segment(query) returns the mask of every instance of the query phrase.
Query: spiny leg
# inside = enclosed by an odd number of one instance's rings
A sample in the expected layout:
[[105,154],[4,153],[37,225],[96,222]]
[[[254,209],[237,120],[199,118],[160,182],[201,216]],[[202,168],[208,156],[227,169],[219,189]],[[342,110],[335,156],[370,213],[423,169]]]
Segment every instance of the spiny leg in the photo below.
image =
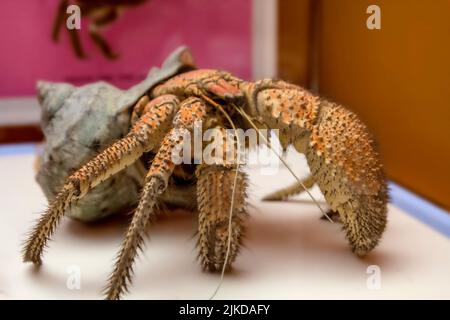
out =
[[362,255],[373,249],[378,243],[384,231],[387,219],[387,205],[388,200],[386,182],[379,157],[373,145],[373,141],[367,129],[355,115],[343,107],[328,102],[297,86],[276,80],[263,80],[251,83],[237,79],[228,74],[211,70],[196,70],[173,78],[153,90],[152,95],[157,96],[163,93],[186,93],[196,95],[208,93],[230,102],[239,101],[243,96],[247,100],[244,109],[248,114],[269,127],[280,130],[280,142],[285,149],[291,143],[300,152],[305,154],[315,181],[319,186],[332,210],[339,212],[349,241],[355,254]]
[[[198,218],[198,230],[199,236],[198,240],[199,256],[202,268],[208,271],[221,271],[225,262],[228,245],[230,210],[234,181],[236,174],[236,167],[231,168],[219,165],[201,165],[197,172],[198,179],[197,186],[197,198],[199,215]],[[247,217],[246,206],[246,200],[247,178],[246,174],[242,172],[238,172],[237,180],[231,224],[231,244],[228,258],[226,268],[230,268],[238,253],[241,244],[244,231],[244,224]]]
[[314,178],[310,175],[303,179],[300,184],[300,182],[296,182],[290,186],[284,188],[276,191],[267,195],[262,198],[263,201],[279,201],[287,199],[287,198],[303,192],[304,190],[305,192],[304,186],[308,189],[312,188],[315,183]]
[[108,280],[106,290],[106,299],[119,299],[121,294],[127,290],[127,284],[131,282],[132,272],[132,268],[137,251],[142,247],[146,228],[149,223],[156,215],[155,208],[158,198],[166,189],[164,182],[160,177],[148,175],[142,191],[139,203],[134,213],[133,218],[126,234],[116,261],[114,269]]
[[113,52],[111,47],[109,44],[100,33],[95,26],[91,26],[89,32],[90,37],[97,46],[101,51],[103,55],[109,59],[113,60],[118,58],[120,54]]
[[70,29],[68,30],[70,41],[77,57],[81,59],[85,59],[87,57],[81,43],[78,30],[76,29]]
[[337,211],[353,251],[360,256],[364,255],[373,249],[378,243],[385,229],[387,221],[387,206],[388,198],[386,181],[378,155],[374,148],[373,141],[366,128],[353,113],[338,105],[323,101],[318,121],[311,134],[311,143],[306,152],[306,157],[312,173],[332,210]]
[[[315,183],[314,179],[311,174],[299,182],[292,183],[292,185],[269,194],[262,198],[263,201],[282,201],[292,196],[297,195],[305,191],[305,186],[307,190],[313,187]],[[335,222],[340,222],[339,212],[329,209],[326,213],[321,216],[320,219],[326,221],[330,221],[330,219]]]
[[36,264],[41,264],[41,258],[43,250],[49,238],[54,231],[68,207],[77,200],[81,198],[90,190],[100,183],[139,159],[143,153],[152,149],[161,141],[161,136],[166,132],[179,102],[175,96],[167,95],[154,100],[147,105],[147,111],[133,127],[127,136],[114,143],[67,178],[64,186],[34,227],[24,245],[23,260],[32,262]]
[[112,7],[105,8],[100,15],[96,17],[92,17],[93,21],[89,25],[89,35],[105,57],[112,60],[118,58],[120,54],[113,52],[109,44],[101,34],[100,31],[103,27],[114,22],[119,16],[118,8]]
[[58,6],[57,11],[53,25],[52,33],[52,37],[53,41],[58,42],[59,40],[60,31],[63,25],[65,20],[66,10],[68,6],[68,1],[66,0],[61,0],[59,5]]
[[230,101],[240,101],[243,97],[243,92],[238,88],[239,81],[226,72],[215,70],[201,69],[180,74],[157,86],[151,91],[151,96],[155,97],[164,94],[169,94],[193,96],[202,96],[204,95],[216,97]]
[[105,57],[111,59],[115,59],[119,57],[118,53],[114,53],[108,43],[100,33],[100,29],[105,26],[112,23],[118,18],[119,14],[118,9],[114,7],[110,7],[102,10],[101,14],[95,17],[96,18],[92,17],[93,21],[89,25],[89,33],[91,38],[101,51]]
[[206,115],[206,106],[200,99],[194,98],[188,98],[181,103],[180,109],[174,119],[174,127],[165,137],[150,167],[139,203],[118,255],[113,272],[110,276],[107,286],[105,290],[107,299],[119,299],[122,293],[127,290],[127,286],[131,281],[133,264],[136,256],[143,243],[146,228],[150,221],[155,215],[154,208],[159,196],[166,190],[169,179],[175,167],[173,160],[173,153],[185,142],[184,137],[192,132],[194,126],[194,122],[204,120]]
[[375,149],[373,141],[364,124],[352,113],[343,107],[322,99],[299,87],[287,84],[281,81],[263,80],[252,84],[245,83],[241,85],[248,98],[249,112],[262,118],[266,125],[280,130],[280,141],[283,146],[293,144],[298,152],[305,154],[313,177],[324,195],[327,202],[331,209],[338,212],[353,251],[359,255],[364,255],[377,245],[385,229],[387,218],[387,205],[388,200],[386,182],[379,156]]
[[141,97],[135,105],[131,116],[131,124],[134,125],[141,117],[142,116],[149,101],[149,97],[146,95],[145,95]]

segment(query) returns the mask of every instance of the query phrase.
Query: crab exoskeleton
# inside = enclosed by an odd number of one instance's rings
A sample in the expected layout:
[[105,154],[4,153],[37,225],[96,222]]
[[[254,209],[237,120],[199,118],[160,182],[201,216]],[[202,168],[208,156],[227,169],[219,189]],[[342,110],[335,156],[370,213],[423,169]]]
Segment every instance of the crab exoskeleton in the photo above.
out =
[[172,186],[184,184],[195,186],[195,200],[186,195],[185,202],[193,204],[198,212],[198,246],[201,265],[205,270],[218,271],[230,267],[239,250],[247,216],[246,207],[247,178],[236,163],[176,164],[172,155],[185,144],[199,122],[204,130],[213,128],[221,130],[237,127],[243,129],[254,128],[255,122],[271,129],[278,129],[281,146],[291,145],[305,155],[312,174],[308,179],[271,196],[275,198],[302,191],[305,184],[309,187],[315,183],[319,186],[330,208],[338,213],[351,248],[358,255],[364,255],[376,246],[385,228],[387,208],[387,188],[380,160],[367,129],[357,116],[343,107],[320,98],[300,87],[281,81],[268,79],[252,82],[242,80],[226,72],[217,70],[193,70],[166,79],[148,90],[133,107],[130,130],[124,137],[114,142],[69,176],[48,209],[41,217],[29,236],[24,249],[24,260],[40,264],[44,246],[69,207],[88,194],[94,188],[150,153],[150,158],[140,197],[106,289],[106,298],[118,299],[130,283],[134,259],[143,242],[146,227],[157,213],[156,204]]

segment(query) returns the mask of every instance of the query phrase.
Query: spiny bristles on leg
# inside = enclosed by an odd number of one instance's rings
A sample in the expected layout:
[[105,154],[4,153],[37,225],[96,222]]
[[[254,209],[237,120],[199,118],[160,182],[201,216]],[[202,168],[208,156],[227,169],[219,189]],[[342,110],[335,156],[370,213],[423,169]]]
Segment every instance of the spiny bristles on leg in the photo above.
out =
[[330,222],[334,222],[327,215],[326,213],[319,204],[317,200],[313,196],[308,189],[303,183],[297,176],[292,169],[283,158],[277,151],[273,149],[268,139],[262,135],[255,123],[248,114],[246,114],[244,110],[234,104],[232,104],[237,111],[241,114],[258,133],[258,134],[262,139],[262,140],[277,157],[284,165],[289,171],[292,175],[302,187],[304,190],[313,201],[316,206],[318,207],[322,214],[326,216]]
[[311,133],[309,145],[306,150],[306,157],[311,171],[327,202],[332,210],[338,211],[347,237],[354,252],[361,257],[377,246],[385,229],[387,221],[387,212],[388,192],[385,178],[380,159],[372,138],[365,125],[352,113],[343,107],[323,100],[319,118]]
[[72,183],[67,183],[52,202],[46,212],[41,216],[25,242],[23,252],[23,262],[31,262],[40,265],[41,263],[41,258],[43,250],[49,238],[54,231],[57,225],[72,201],[76,198],[78,191]]
[[290,186],[281,189],[269,194],[262,198],[263,201],[281,201],[298,194],[303,192],[305,190],[304,185],[307,189],[312,188],[315,182],[312,176],[309,176],[304,179],[303,179],[301,183],[297,182],[296,182]]
[[131,283],[131,279],[133,272],[133,266],[135,258],[142,246],[144,241],[144,237],[146,228],[151,219],[155,214],[155,208],[157,200],[157,196],[162,192],[164,183],[160,178],[152,177],[144,186],[138,207],[137,207],[116,260],[114,269],[108,280],[108,283],[105,289],[106,299],[113,300],[120,299],[121,294],[127,291],[127,287]]
[[25,262],[30,261],[36,264],[40,264],[43,250],[49,238],[54,231],[59,221],[74,200],[80,199],[91,189],[100,183],[132,163],[142,155],[143,151],[142,143],[138,139],[138,135],[131,134],[116,142],[88,162],[68,178],[66,183],[63,188],[52,202],[47,210],[38,220],[29,237],[25,242],[23,254],[23,259]]
[[[247,177],[245,173],[236,171],[235,169],[214,165],[212,166],[202,166],[197,172],[198,177],[197,188],[197,197],[199,214],[198,219],[198,240],[199,256],[201,265],[204,270],[217,272],[221,271],[226,260],[226,268],[229,268],[236,257],[241,244],[245,221],[247,217],[246,206],[246,199]],[[231,208],[231,200],[235,193],[233,208]],[[228,241],[231,241],[227,259]],[[231,220],[231,238],[229,238],[230,226],[230,218]],[[236,185],[232,182],[237,178]],[[232,209],[232,216],[230,217],[230,209]]]

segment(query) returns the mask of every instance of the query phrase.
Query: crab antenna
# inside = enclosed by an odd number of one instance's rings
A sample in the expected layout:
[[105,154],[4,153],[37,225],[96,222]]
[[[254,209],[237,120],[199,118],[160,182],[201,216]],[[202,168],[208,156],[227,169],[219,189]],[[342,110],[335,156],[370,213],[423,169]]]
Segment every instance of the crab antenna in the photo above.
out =
[[238,106],[233,103],[230,104],[245,118],[258,133],[261,138],[262,138],[269,148],[279,159],[290,172],[299,183],[316,205],[324,216],[331,222],[334,223],[333,221],[326,213],[319,204],[317,200],[314,198],[310,192],[303,183],[297,176],[287,163],[277,151],[273,149],[270,143],[266,138],[260,131],[251,119],[245,112],[242,108]]

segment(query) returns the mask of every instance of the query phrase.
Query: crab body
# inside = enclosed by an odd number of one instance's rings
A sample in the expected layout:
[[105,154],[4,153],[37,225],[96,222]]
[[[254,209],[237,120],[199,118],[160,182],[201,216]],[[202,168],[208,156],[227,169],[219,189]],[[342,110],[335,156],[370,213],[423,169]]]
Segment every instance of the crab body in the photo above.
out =
[[[113,143],[67,178],[64,185],[34,228],[25,246],[23,259],[40,265],[43,247],[68,208],[111,177],[129,167],[146,155],[151,155],[139,200],[106,288],[106,298],[118,299],[130,283],[134,259],[144,240],[145,229],[157,214],[157,203],[177,188],[186,193],[180,197],[198,213],[198,247],[201,266],[206,270],[215,271],[230,267],[239,250],[247,219],[246,202],[247,177],[239,168],[238,163],[222,163],[185,165],[176,164],[173,159],[174,151],[186,144],[197,123],[202,123],[204,130],[215,128],[221,130],[238,127],[244,129],[251,128],[254,121],[280,132],[279,139],[284,147],[291,145],[305,155],[311,171],[307,186],[317,183],[331,209],[338,213],[351,248],[357,255],[364,255],[376,246],[385,228],[387,195],[385,180],[379,158],[367,129],[355,115],[343,107],[320,98],[299,87],[282,81],[268,80],[249,82],[237,78],[226,72],[215,70],[194,70],[174,76],[152,88],[133,107],[132,125],[127,135]],[[297,184],[268,197],[274,199],[302,191]],[[185,185],[195,185],[193,190]]]

